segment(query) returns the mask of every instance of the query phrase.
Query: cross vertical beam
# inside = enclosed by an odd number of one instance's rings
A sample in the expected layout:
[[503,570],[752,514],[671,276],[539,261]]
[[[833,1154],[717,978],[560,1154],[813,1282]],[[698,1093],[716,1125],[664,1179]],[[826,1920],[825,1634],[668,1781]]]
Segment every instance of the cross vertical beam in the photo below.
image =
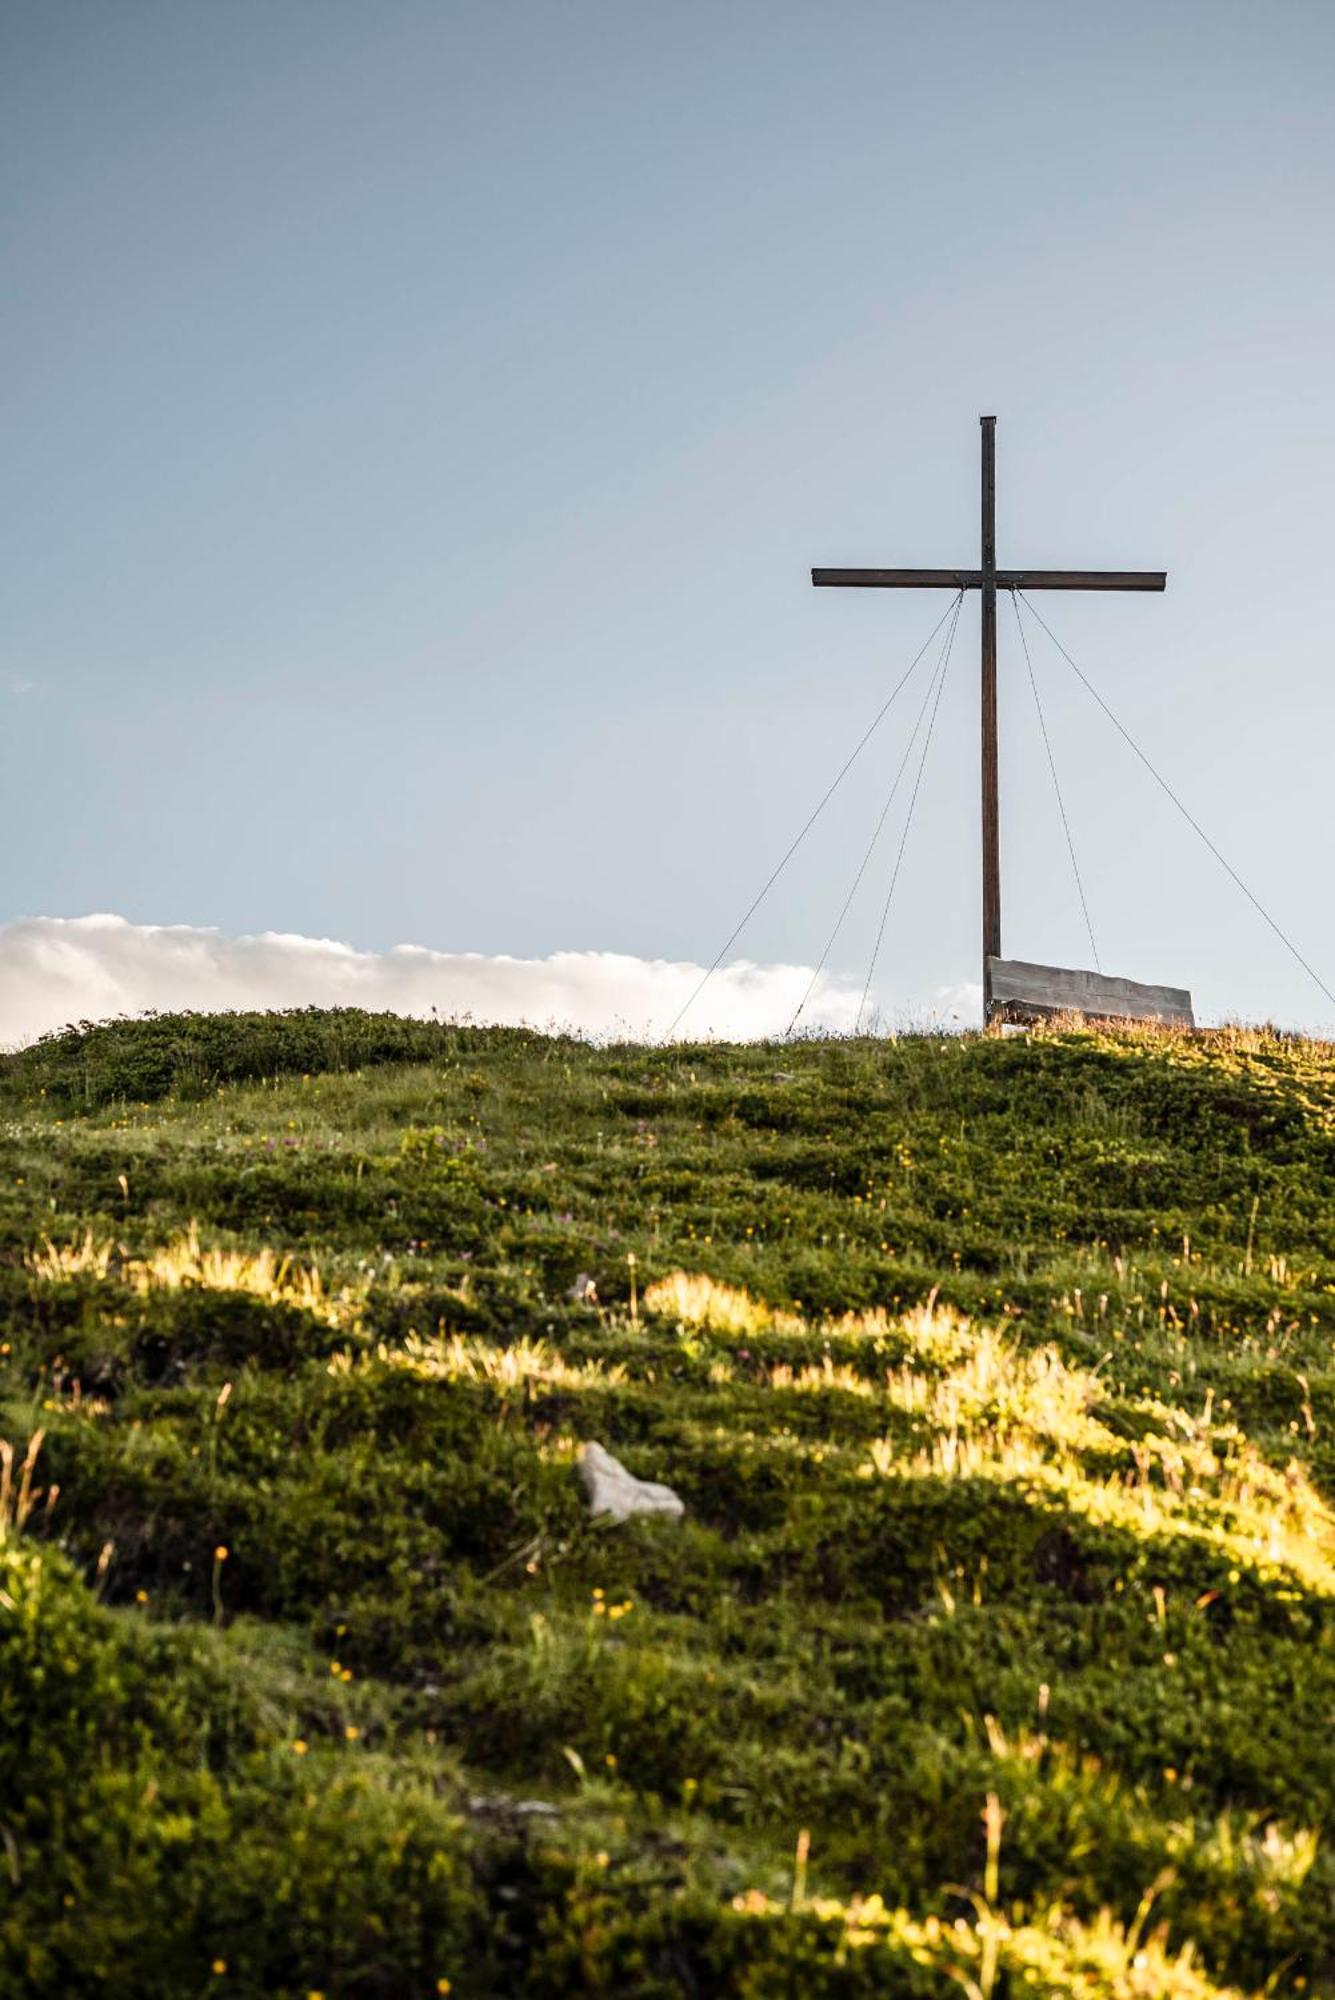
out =
[[993,1017],[990,960],[1001,957],[1001,893],[1000,886],[996,594],[995,473],[995,415],[981,417],[981,829],[982,839],[982,942],[984,1023],[990,1027]]

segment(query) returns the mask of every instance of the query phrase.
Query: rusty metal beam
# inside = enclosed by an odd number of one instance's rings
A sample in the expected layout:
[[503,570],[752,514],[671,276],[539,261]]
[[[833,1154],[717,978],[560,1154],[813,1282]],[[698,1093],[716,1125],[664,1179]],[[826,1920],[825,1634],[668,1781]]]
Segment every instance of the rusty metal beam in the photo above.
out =
[[[997,589],[1144,592],[1162,592],[1166,585],[1166,572],[996,570]],[[921,569],[815,568],[810,573],[815,587],[880,588],[936,588],[972,590],[982,588],[984,574],[978,569]]]

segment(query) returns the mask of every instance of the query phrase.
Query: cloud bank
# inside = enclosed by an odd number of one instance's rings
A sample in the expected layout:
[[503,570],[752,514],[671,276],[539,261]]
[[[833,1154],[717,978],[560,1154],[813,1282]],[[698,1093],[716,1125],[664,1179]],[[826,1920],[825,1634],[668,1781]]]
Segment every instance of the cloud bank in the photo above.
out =
[[[135,924],[114,914],[73,918],[25,918],[0,926],[0,1046],[15,1047],[73,1021],[182,1009],[210,1010],[348,1005],[420,1016],[469,1017],[479,1022],[564,1027],[593,1037],[662,1038],[703,977],[702,966],[602,952],[558,952],[540,959],[439,952],[411,945],[370,953],[336,941],[275,933],[229,938],[216,929]],[[812,975],[809,967],[736,962],[716,972],[682,1024],[681,1033],[744,1040],[782,1034]],[[823,973],[802,1015],[802,1027],[847,1034],[854,1028],[860,993],[850,982]],[[937,996],[934,1011],[971,1021],[980,1006],[972,988],[959,988]]]

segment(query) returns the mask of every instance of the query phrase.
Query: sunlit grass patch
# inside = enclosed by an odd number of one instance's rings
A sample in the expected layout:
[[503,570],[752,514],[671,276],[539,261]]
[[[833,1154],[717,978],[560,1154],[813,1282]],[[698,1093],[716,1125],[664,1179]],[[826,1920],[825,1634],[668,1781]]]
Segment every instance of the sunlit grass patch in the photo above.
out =
[[[836,1390],[866,1400],[879,1400],[883,1392],[879,1385],[846,1365],[837,1363],[827,1353],[819,1363],[802,1366],[779,1364],[765,1369],[761,1378],[770,1389],[809,1395],[823,1395]],[[734,1372],[725,1365],[724,1372],[717,1377],[711,1368],[711,1379],[728,1380]]]
[[[984,1329],[970,1358],[941,1378],[923,1378],[906,1369],[891,1384],[900,1406],[920,1415],[935,1434],[917,1451],[890,1437],[870,1441],[864,1473],[886,1476],[992,1480],[1059,1504],[1092,1523],[1125,1529],[1144,1540],[1172,1537],[1203,1545],[1275,1585],[1290,1580],[1326,1597],[1335,1597],[1335,1515],[1296,1460],[1279,1471],[1230,1423],[1219,1424],[1149,1405],[1147,1413],[1176,1421],[1176,1433],[1146,1431],[1131,1441],[1110,1426],[1108,1401],[1095,1373],[1069,1366],[1053,1347],[1024,1352]],[[1102,1473],[1090,1468],[1112,1464],[1120,1469]]]
[[[1101,1397],[1094,1373],[1068,1363],[1053,1345],[1029,1351],[991,1327],[973,1325],[957,1316],[937,1314],[921,1323],[928,1338],[923,1344],[928,1358],[950,1357],[943,1373],[934,1373],[907,1363],[888,1377],[890,1397],[896,1406],[945,1434],[971,1436],[978,1433],[1005,1440],[1034,1439],[1049,1451],[1075,1452],[1102,1444],[1109,1434],[1089,1415]],[[943,1318],[950,1343],[936,1337]]]
[[101,1280],[112,1276],[141,1295],[194,1289],[242,1293],[267,1303],[291,1306],[334,1328],[355,1326],[365,1305],[366,1287],[343,1284],[336,1292],[327,1291],[319,1268],[265,1246],[257,1251],[201,1246],[197,1225],[193,1221],[184,1232],[146,1255],[129,1255],[111,1239],[95,1240],[91,1229],[82,1239],[60,1245],[49,1239],[26,1259],[29,1271],[39,1281],[51,1283],[88,1276]]
[[364,1353],[339,1352],[327,1363],[330,1374],[372,1373],[377,1367],[404,1372],[424,1381],[481,1382],[501,1388],[516,1388],[531,1384],[572,1389],[617,1387],[628,1379],[624,1364],[593,1361],[570,1363],[549,1342],[524,1336],[504,1346],[456,1333],[424,1336],[411,1331],[397,1347],[381,1341]]
[[37,1280],[52,1283],[89,1276],[98,1279],[106,1278],[117,1253],[117,1245],[113,1239],[96,1239],[90,1227],[82,1238],[66,1244],[57,1244],[48,1238],[38,1250],[29,1253],[25,1261],[28,1269]]
[[[894,1476],[995,1480],[1078,1514],[1092,1524],[1123,1528],[1146,1541],[1169,1537],[1200,1545],[1281,1589],[1286,1580],[1324,1596],[1335,1596],[1335,1516],[1297,1460],[1277,1469],[1234,1424],[1146,1398],[1132,1402],[1137,1436],[1114,1422],[1114,1399],[1098,1371],[1070,1362],[1054,1344],[1025,1348],[1009,1331],[977,1323],[934,1300],[893,1318],[880,1311],[816,1323],[773,1310],[741,1289],[679,1271],[645,1294],[648,1309],[671,1311],[682,1324],[754,1338],[768,1330],[865,1332],[913,1357],[873,1379],[826,1356],[812,1363],[747,1366],[719,1357],[710,1364],[709,1379],[718,1390],[737,1383],[812,1396],[839,1392],[898,1411],[927,1435],[916,1447],[889,1435],[868,1441],[863,1472]],[[797,1440],[777,1428],[763,1436],[747,1428],[729,1434],[737,1451],[822,1456],[829,1447]]]
[[648,1313],[675,1319],[683,1325],[731,1335],[753,1335],[772,1330],[802,1332],[806,1323],[797,1315],[780,1312],[753,1297],[743,1288],[728,1285],[703,1274],[677,1270],[645,1287],[643,1306]]
[[1237,2000],[1236,1989],[1219,1984],[1206,1971],[1194,1944],[1172,1945],[1164,1928],[1150,1925],[1151,1910],[1128,1924],[1104,1909],[1092,1922],[1083,1923],[1057,1907],[1030,1917],[994,1909],[981,1900],[969,1916],[916,1918],[902,1909],[889,1908],[878,1893],[841,1901],[819,1897],[798,1907],[752,1890],[735,1898],[733,1908],[746,1924],[801,1933],[806,1927],[829,1926],[835,1931],[837,1959],[852,1966],[863,1956],[875,1962],[867,1977],[896,1980],[894,1988],[867,1988],[923,1997],[962,1992],[970,2000],[988,2000],[993,1993],[1031,1992],[1048,2000]]
[[900,1313],[881,1307],[814,1316],[774,1306],[741,1287],[721,1282],[706,1274],[678,1269],[646,1287],[642,1304],[649,1314],[674,1320],[683,1327],[732,1336],[808,1336],[815,1340],[865,1341],[870,1344],[893,1342],[923,1359],[945,1361],[968,1348],[972,1339],[968,1318],[939,1303],[937,1293]]

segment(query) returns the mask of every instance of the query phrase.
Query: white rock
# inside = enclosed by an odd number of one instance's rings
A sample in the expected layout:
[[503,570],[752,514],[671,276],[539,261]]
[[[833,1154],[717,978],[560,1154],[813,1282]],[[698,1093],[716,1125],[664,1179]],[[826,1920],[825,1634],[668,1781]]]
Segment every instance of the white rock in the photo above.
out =
[[475,1795],[469,1798],[468,1811],[475,1816],[489,1816],[503,1819],[511,1817],[553,1819],[559,1818],[559,1808],[550,1802],[535,1800],[514,1799],[502,1796]]
[[592,1514],[598,1516],[610,1515],[618,1523],[637,1515],[658,1514],[680,1519],[684,1512],[684,1503],[669,1486],[636,1478],[614,1456],[597,1442],[585,1444],[579,1460],[579,1471]]

